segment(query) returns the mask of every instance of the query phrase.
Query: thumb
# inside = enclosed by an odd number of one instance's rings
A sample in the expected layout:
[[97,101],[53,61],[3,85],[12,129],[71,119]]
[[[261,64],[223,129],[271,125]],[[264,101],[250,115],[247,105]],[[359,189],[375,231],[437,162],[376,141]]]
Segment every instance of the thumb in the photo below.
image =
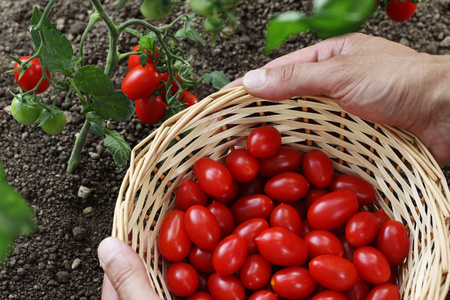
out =
[[[113,289],[110,288],[103,290],[102,299],[116,299],[117,294],[121,300],[136,299],[149,299],[153,300],[160,299],[151,287],[145,267],[142,261],[135,251],[120,239],[109,237],[102,241],[98,248],[98,254],[101,266],[109,280],[108,284],[112,285]],[[116,293],[115,296],[114,289]]]
[[271,68],[265,68],[253,70],[246,73],[243,79],[243,86],[252,95],[263,99],[280,100],[288,99],[297,96],[329,95],[335,84],[334,79],[336,74],[330,74],[329,62],[325,61],[323,62],[288,64]]

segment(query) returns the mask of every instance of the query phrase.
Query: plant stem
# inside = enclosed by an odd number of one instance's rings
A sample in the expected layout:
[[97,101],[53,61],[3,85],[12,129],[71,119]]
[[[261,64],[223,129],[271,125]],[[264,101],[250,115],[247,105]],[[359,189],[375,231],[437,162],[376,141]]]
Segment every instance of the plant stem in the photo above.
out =
[[94,12],[90,17],[89,22],[87,26],[84,31],[80,41],[79,50],[79,56],[78,60],[80,61],[82,66],[84,65],[83,61],[83,49],[85,41],[87,37],[87,35],[91,28],[101,19],[100,15],[96,12]]
[[72,174],[77,167],[81,160],[81,151],[84,145],[89,131],[91,126],[87,119],[85,121],[80,132],[75,135],[76,137],[75,143],[71,153],[71,155],[69,159],[67,169],[67,173]]

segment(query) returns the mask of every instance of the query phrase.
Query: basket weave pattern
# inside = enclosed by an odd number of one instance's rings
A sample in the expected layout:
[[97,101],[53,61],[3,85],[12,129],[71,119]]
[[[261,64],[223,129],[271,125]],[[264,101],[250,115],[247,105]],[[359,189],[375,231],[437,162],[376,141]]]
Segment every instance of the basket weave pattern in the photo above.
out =
[[[345,112],[333,100],[323,97],[309,97],[275,102],[256,98],[246,93],[241,86],[233,89],[216,93],[171,118],[133,149],[130,167],[122,183],[115,209],[112,235],[127,241],[138,253],[145,263],[149,273],[149,278],[154,288],[163,299],[175,299],[167,290],[163,279],[168,262],[160,256],[156,247],[157,233],[166,214],[174,208],[174,198],[177,187],[186,179],[193,179],[192,166],[197,159],[206,156],[219,161],[236,146],[245,146],[245,140],[252,129],[263,124],[276,127],[282,133],[282,143],[304,153],[314,148],[319,148],[332,158],[336,172],[359,175],[377,189],[375,203],[368,206],[368,210],[384,209],[389,216],[404,223],[410,235],[410,254],[398,276],[402,299],[444,299],[450,287],[450,278],[448,274],[450,266],[450,193],[443,173],[421,141],[413,135],[397,128],[375,124],[361,119]],[[169,147],[173,138],[178,141]]]

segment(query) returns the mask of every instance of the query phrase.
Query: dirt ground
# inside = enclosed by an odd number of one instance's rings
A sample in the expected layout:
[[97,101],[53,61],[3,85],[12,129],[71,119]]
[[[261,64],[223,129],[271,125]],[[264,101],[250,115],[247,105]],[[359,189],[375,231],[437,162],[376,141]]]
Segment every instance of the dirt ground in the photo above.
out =
[[[81,104],[72,97],[68,103],[59,103],[66,112],[67,125],[62,134],[55,136],[45,135],[37,126],[23,126],[13,120],[8,109],[12,99],[8,89],[14,89],[13,75],[3,73],[12,67],[8,54],[18,57],[31,54],[34,50],[27,30],[34,4],[43,9],[48,1],[41,0],[1,0],[0,5],[0,73],[0,156],[10,184],[17,188],[30,203],[35,213],[38,227],[36,232],[17,241],[0,274],[0,299],[100,299],[103,272],[99,266],[96,252],[99,242],[110,234],[115,202],[124,174],[115,172],[115,165],[109,153],[102,145],[103,140],[90,134],[83,152],[82,162],[73,176],[65,173],[66,165],[74,140],[74,134],[80,130],[84,120],[81,115]],[[292,39],[282,47],[268,56],[262,55],[264,29],[268,18],[280,12],[295,9],[306,11],[311,10],[311,1],[286,0],[282,1],[247,0],[240,4],[237,9],[238,23],[234,42],[220,38],[215,49],[209,46],[203,48],[187,43],[187,51],[194,56],[193,67],[198,74],[221,70],[232,80],[276,57],[315,43],[319,40],[309,33]],[[411,20],[401,24],[389,21],[384,12],[375,17],[360,31],[386,38],[409,46],[419,51],[434,54],[450,54],[450,0],[424,0]],[[76,47],[93,9],[89,1],[74,0],[70,1],[58,1],[50,14],[51,19]],[[85,50],[88,64],[103,66],[108,43],[104,25],[99,25],[90,33]],[[108,122],[107,127],[119,131],[132,147],[150,133],[153,128],[142,124],[135,118],[128,122]],[[114,20],[119,22],[131,18],[140,17],[138,6],[140,1],[131,1],[120,13],[114,10],[115,0],[104,0],[103,4]],[[120,48],[124,51],[131,49],[137,42],[136,37],[124,36],[120,41]],[[119,84],[127,69],[126,62],[122,62],[115,70],[113,80]],[[214,91],[211,87],[202,85],[194,91],[201,99]],[[88,188],[90,192],[85,199],[78,196],[79,187]],[[450,178],[450,167],[443,169],[448,181]],[[177,13],[187,9],[182,7],[177,9]]]

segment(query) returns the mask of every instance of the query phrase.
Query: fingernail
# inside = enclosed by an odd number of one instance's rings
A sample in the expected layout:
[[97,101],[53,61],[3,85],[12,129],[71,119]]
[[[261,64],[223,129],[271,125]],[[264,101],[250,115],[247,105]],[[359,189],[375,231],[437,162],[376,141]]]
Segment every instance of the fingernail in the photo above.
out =
[[100,263],[102,267],[106,264],[115,256],[122,250],[122,246],[121,242],[117,239],[116,238],[108,237],[100,243],[98,250],[98,256]]
[[265,83],[266,79],[266,71],[263,69],[256,69],[258,70],[253,70],[246,73],[243,79],[243,84],[246,89],[251,90],[258,89],[262,87]]

